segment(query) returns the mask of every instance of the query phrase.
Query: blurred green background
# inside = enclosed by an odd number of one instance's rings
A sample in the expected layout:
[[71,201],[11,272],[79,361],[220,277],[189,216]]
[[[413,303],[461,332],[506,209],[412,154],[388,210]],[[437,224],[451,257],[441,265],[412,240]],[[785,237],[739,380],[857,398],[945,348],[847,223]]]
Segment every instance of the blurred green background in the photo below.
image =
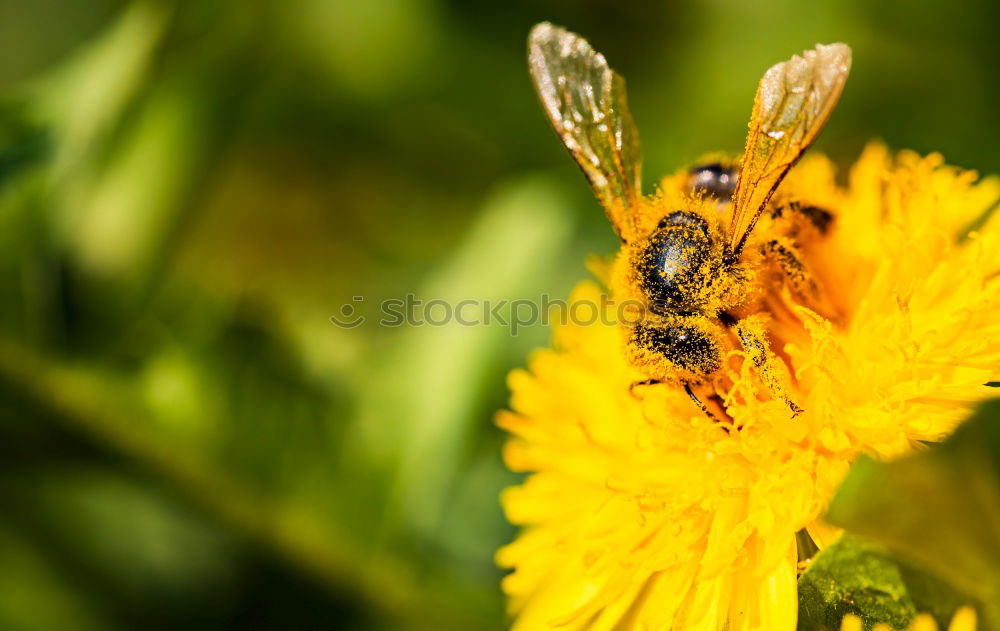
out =
[[[498,460],[502,437],[490,419],[507,398],[503,375],[549,338],[547,329],[532,326],[513,338],[503,326],[379,328],[377,302],[411,293],[427,299],[562,297],[583,277],[585,254],[612,252],[614,238],[583,180],[552,134],[531,90],[524,60],[525,36],[533,23],[549,19],[584,34],[629,81],[632,108],[643,136],[648,183],[711,150],[739,151],[757,80],[766,67],[818,42],[846,41],[855,49],[853,77],[819,147],[846,165],[871,136],[895,147],[942,151],[952,164],[1000,172],[1000,48],[996,45],[997,2],[685,2],[381,0],[203,0],[130,3],[116,0],[0,0],[0,629],[499,629],[506,625],[492,552],[514,535],[497,506],[500,488],[517,480]],[[350,330],[329,323],[344,303],[357,306],[370,322]]]

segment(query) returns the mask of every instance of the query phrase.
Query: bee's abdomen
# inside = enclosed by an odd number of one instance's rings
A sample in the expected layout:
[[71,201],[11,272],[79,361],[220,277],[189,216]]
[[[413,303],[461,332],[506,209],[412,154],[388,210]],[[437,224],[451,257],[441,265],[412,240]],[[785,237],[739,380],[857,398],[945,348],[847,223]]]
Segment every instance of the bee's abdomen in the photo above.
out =
[[[699,225],[677,221],[662,227],[652,234],[646,243],[638,252],[634,264],[637,282],[652,311],[659,314],[693,312],[704,306],[708,299],[705,289],[708,263],[711,249],[711,243],[706,230]],[[698,216],[691,213],[675,213],[679,219]]]
[[640,350],[660,356],[675,366],[696,376],[703,377],[715,372],[721,368],[721,353],[715,340],[706,332],[695,326],[679,325],[658,326],[654,324],[638,323],[631,332],[630,343]]

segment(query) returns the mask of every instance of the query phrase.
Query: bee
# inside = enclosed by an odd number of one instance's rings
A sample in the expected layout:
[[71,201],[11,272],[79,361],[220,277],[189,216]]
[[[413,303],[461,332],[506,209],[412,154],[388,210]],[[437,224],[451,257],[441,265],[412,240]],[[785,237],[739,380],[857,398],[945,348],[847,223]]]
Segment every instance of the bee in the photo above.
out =
[[772,226],[780,215],[794,212],[825,230],[833,216],[828,211],[790,201],[779,206],[771,201],[783,179],[817,137],[841,95],[851,65],[851,51],[845,44],[820,45],[766,70],[757,90],[744,151],[739,164],[722,162],[705,165],[688,172],[688,191],[670,206],[665,195],[644,196],[641,187],[641,152],[638,132],[628,107],[624,81],[582,37],[550,23],[540,23],[530,31],[528,51],[530,74],[542,105],[558,136],[584,173],[622,243],[613,270],[613,286],[645,305],[644,317],[624,327],[626,357],[647,379],[631,385],[678,384],[705,415],[716,418],[691,388],[714,381],[722,373],[727,353],[740,347],[773,397],[785,401],[793,417],[803,411],[786,394],[777,360],[768,345],[764,315],[754,311],[754,297],[762,294],[763,268],[776,269],[791,288],[802,296],[817,295],[816,283],[802,261],[794,230],[784,234],[755,234],[754,230],[766,209],[771,208],[767,222]]

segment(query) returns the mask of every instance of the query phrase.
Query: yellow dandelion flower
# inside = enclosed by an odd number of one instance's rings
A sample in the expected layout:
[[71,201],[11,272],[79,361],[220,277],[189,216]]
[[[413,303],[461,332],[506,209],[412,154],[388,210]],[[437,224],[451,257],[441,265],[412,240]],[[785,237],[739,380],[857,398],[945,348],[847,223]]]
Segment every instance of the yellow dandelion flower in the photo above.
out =
[[[968,607],[964,607],[957,610],[948,627],[948,631],[976,631],[977,621],[975,610]],[[938,626],[932,617],[921,613],[907,627],[906,631],[938,631]],[[862,631],[864,627],[860,617],[853,615],[846,615],[843,620],[841,626],[841,631]],[[888,625],[877,624],[872,627],[872,631],[894,631]]]
[[[781,185],[781,196],[830,211],[835,218],[826,234],[801,252],[822,293],[824,309],[810,308],[783,284],[765,285],[765,319],[761,319],[788,395],[805,412],[793,417],[741,352],[731,351],[715,384],[725,416],[713,423],[678,386],[664,384],[629,390],[646,377],[626,360],[622,331],[610,312],[607,323],[559,323],[552,347],[532,356],[528,370],[510,374],[511,410],[498,414],[498,424],[511,434],[503,455],[511,470],[529,473],[523,484],[506,490],[501,499],[509,521],[523,528],[517,540],[497,552],[499,565],[514,570],[502,581],[516,629],[706,629],[791,631],[797,622],[797,532],[806,531],[821,548],[836,534],[819,519],[838,485],[859,453],[892,459],[951,432],[975,403],[990,396],[1000,358],[1000,215],[969,229],[1000,197],[1000,181],[945,166],[940,155],[890,154],[881,144],[869,145],[850,173],[847,187],[837,186],[832,164],[820,155],[801,162]],[[589,281],[576,288],[570,302],[601,304],[602,288]],[[686,188],[684,175],[664,179],[659,195],[668,202]],[[618,281],[617,262],[599,275],[613,297],[628,293]]]

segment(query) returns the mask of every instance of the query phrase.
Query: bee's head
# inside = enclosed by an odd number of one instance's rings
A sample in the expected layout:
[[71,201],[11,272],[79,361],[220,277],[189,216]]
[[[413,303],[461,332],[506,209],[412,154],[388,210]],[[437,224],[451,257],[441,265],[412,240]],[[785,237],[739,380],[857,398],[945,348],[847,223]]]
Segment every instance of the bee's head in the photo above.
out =
[[739,170],[737,166],[724,164],[716,162],[695,167],[690,170],[688,184],[691,192],[705,195],[723,202],[730,202],[734,193],[739,175]]

